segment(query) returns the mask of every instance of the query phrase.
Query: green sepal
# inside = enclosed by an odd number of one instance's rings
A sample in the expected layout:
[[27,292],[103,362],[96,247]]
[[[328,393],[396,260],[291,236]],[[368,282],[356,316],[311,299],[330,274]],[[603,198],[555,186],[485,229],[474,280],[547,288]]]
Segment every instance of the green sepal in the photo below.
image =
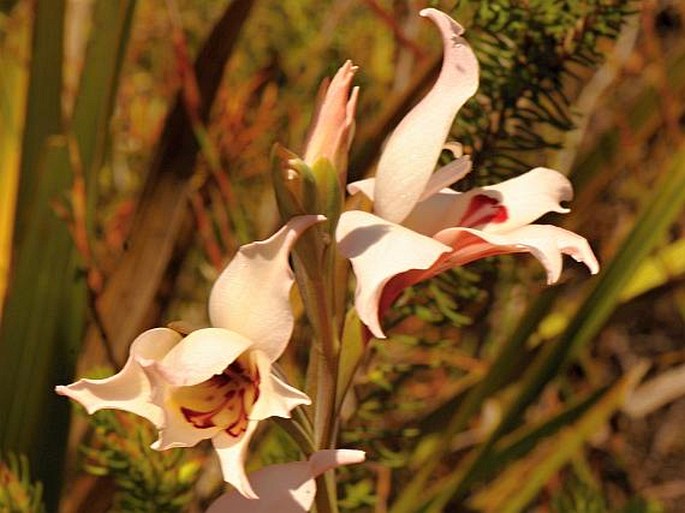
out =
[[329,221],[330,228],[334,231],[341,213],[343,202],[343,196],[337,171],[333,163],[328,158],[320,157],[314,163],[311,167],[311,172],[314,178],[318,195],[318,202],[322,209],[320,213],[326,216]]
[[294,153],[276,142],[272,151],[272,179],[278,208],[284,222],[295,216],[320,213],[320,208],[317,199],[317,190],[316,183],[313,173],[303,160]]

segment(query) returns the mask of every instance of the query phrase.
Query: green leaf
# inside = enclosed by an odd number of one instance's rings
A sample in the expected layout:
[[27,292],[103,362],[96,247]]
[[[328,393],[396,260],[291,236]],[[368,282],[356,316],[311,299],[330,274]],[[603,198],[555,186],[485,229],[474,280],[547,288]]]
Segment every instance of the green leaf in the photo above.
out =
[[366,347],[362,330],[364,329],[355,310],[351,308],[347,313],[343,330],[338,366],[336,394],[335,411],[339,412],[346,394],[352,382],[355,373],[364,355]]
[[62,133],[61,101],[65,0],[38,0],[35,5],[33,32],[33,43],[22,149],[21,173],[18,196],[18,204],[22,206],[17,211],[14,235],[15,244],[19,249],[27,231],[30,204],[37,195],[39,176],[37,170],[47,137]]
[[121,66],[129,38],[131,21],[136,3],[136,0],[122,0],[115,2],[107,0],[97,0],[93,7],[92,25],[79,87],[70,128],[78,144],[80,160],[87,187],[88,220],[92,218],[94,206],[97,199],[97,175],[102,165],[110,131],[110,119],[118,86]]
[[15,264],[14,273],[0,331],[0,360],[4,368],[0,375],[0,409],[6,417],[0,424],[0,441],[3,451],[12,450],[28,454],[37,477],[45,483],[48,508],[52,510],[57,499],[62,469],[61,451],[65,446],[68,427],[69,402],[54,393],[54,386],[71,381],[84,322],[85,306],[85,284],[77,272],[79,261],[66,224],[56,216],[51,204],[70,188],[72,177],[66,139],[57,135],[49,140],[43,157],[36,171],[37,178],[35,196],[28,205],[23,205],[26,233]]

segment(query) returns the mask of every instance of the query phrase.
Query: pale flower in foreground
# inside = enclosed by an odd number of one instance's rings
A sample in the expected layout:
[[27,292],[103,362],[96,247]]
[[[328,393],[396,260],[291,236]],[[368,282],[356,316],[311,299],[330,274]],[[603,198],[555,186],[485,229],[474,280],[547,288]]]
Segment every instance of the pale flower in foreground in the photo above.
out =
[[290,338],[294,322],[289,300],[290,290],[294,280],[288,261],[289,252],[299,235],[311,225],[325,219],[321,216],[302,216],[292,219],[269,239],[242,246],[215,283],[209,301],[209,313],[212,327],[197,330],[184,337],[172,329],[158,328],[144,332],[131,344],[129,360],[118,374],[103,380],[82,379],[70,385],[56,387],[56,391],[80,402],[89,413],[108,408],[128,411],[146,418],[159,429],[159,437],[152,447],[159,450],[177,447],[189,447],[210,438],[220,459],[224,479],[246,497],[257,498],[245,474],[244,463],[249,441],[259,421],[272,416],[289,417],[292,409],[299,405],[310,404],[310,399],[303,393],[285,383],[271,372],[272,365],[283,352]]
[[248,499],[234,491],[228,492],[217,499],[205,513],[232,513],[236,512],[253,513],[306,513],[311,509],[316,493],[316,485],[315,478],[327,471],[339,466],[363,462],[365,457],[364,451],[339,449],[340,450],[323,450],[315,453],[306,461],[269,466],[250,474],[250,480],[260,499]]
[[558,281],[562,267],[562,255],[567,254],[586,264],[594,275],[600,267],[586,240],[572,232],[550,225],[529,224],[548,212],[569,212],[559,204],[572,198],[572,186],[564,176],[550,169],[536,168],[516,178],[494,185],[459,193],[447,187],[465,176],[472,167],[468,157],[461,157],[433,172],[457,112],[476,91],[478,84],[478,63],[468,43],[462,38],[463,28],[446,14],[433,8],[421,10],[421,15],[430,18],[441,31],[444,49],[442,70],[431,91],[406,116],[391,135],[379,161],[376,177],[351,184],[348,188],[351,193],[362,192],[374,201],[374,214],[360,211],[349,211],[342,214],[336,232],[340,252],[351,261],[357,280],[355,306],[361,319],[376,337],[385,338],[379,319],[403,289],[451,268],[485,257],[509,253],[530,252],[546,267],[548,283]]

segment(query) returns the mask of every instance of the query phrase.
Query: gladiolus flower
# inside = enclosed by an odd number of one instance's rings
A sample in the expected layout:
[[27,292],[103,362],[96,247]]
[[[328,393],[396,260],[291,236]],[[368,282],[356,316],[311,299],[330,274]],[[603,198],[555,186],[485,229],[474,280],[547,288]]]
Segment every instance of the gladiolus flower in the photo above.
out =
[[289,293],[294,280],[288,261],[289,252],[301,233],[313,224],[325,219],[321,216],[302,216],[292,219],[269,239],[242,246],[215,283],[209,299],[209,314],[212,327],[197,330],[184,337],[170,328],[157,328],[144,332],[131,345],[129,358],[122,370],[112,377],[100,380],[82,379],[70,385],[56,387],[56,391],[81,403],[90,414],[105,408],[129,411],[147,419],[159,429],[159,437],[152,447],[158,451],[174,447],[189,447],[210,438],[220,459],[224,479],[246,497],[257,498],[245,474],[244,465],[248,443],[259,421],[272,416],[289,417],[292,409],[299,405],[310,404],[310,399],[303,393],[285,383],[271,372],[272,365],[283,352],[290,338],[294,322],[289,300]]
[[462,35],[464,28],[443,12],[429,8],[421,11],[421,15],[429,18],[437,25],[443,38],[444,54],[441,72],[431,91],[405,117],[390,136],[379,162],[376,177],[351,184],[347,189],[352,193],[361,192],[374,201],[374,214],[360,211],[348,211],[341,215],[336,234],[340,252],[351,261],[357,280],[355,303],[360,318],[377,338],[385,338],[379,319],[403,289],[451,268],[493,255],[523,252],[531,253],[546,267],[548,283],[558,281],[562,267],[562,255],[567,254],[586,265],[594,275],[600,267],[585,238],[558,227],[531,223],[548,212],[569,212],[559,204],[572,198],[572,186],[564,176],[550,169],[538,168],[506,182],[459,193],[447,187],[470,172],[471,164],[468,157],[464,156],[433,172],[457,111],[476,92],[478,84],[478,63],[472,50]]
[[365,455],[363,451],[353,450],[323,450],[315,453],[306,461],[269,466],[251,474],[250,479],[260,499],[248,499],[233,491],[227,493],[218,498],[205,513],[231,513],[235,512],[250,513],[306,513],[312,507],[316,492],[316,485],[315,478],[327,471],[339,466],[363,462]]

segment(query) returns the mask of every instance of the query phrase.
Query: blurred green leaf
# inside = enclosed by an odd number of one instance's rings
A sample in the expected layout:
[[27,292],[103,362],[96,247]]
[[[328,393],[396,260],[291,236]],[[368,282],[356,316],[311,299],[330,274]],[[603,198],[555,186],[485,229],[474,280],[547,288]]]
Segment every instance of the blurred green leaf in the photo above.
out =
[[15,263],[13,277],[0,332],[0,361],[4,365],[0,377],[0,409],[6,417],[0,424],[0,440],[3,451],[12,450],[27,454],[37,477],[45,483],[46,501],[49,509],[53,508],[58,496],[68,424],[69,403],[54,393],[54,385],[71,381],[83,327],[85,311],[85,293],[84,282],[77,272],[79,261],[65,222],[56,216],[52,205],[70,189],[72,178],[68,148],[64,137],[56,136],[48,140],[44,155],[37,165],[37,188],[33,201],[21,206],[25,216],[25,233],[21,250]]
[[566,482],[562,493],[555,496],[552,501],[553,513],[609,513],[603,497],[600,492],[591,486],[574,476]]
[[97,199],[97,174],[102,165],[107,144],[110,137],[110,119],[118,87],[122,60],[128,44],[131,21],[136,4],[136,0],[123,0],[115,2],[104,0],[97,0],[93,5],[92,25],[83,67],[80,84],[70,125],[77,142],[83,174],[87,184],[86,199],[89,206],[86,221],[91,222],[95,203]]
[[[506,467],[500,476],[472,498],[469,502],[480,511],[491,513],[517,513],[523,510],[550,478],[576,455],[586,441],[596,433],[622,404],[626,396],[637,384],[646,370],[644,366],[630,372],[608,391],[604,395],[598,402],[577,421],[566,427],[557,435],[540,443],[531,454]],[[439,511],[432,507],[430,511]]]
[[18,456],[14,453],[9,453],[0,459],[0,510],[4,513],[44,513],[45,509],[42,503],[42,486],[40,482],[34,484],[31,478],[28,459],[23,455]]
[[355,310],[350,308],[346,316],[341,344],[337,375],[338,379],[336,390],[337,395],[335,405],[335,410],[340,411],[343,401],[351,383],[355,373],[365,353],[366,345],[362,331],[364,329]]

